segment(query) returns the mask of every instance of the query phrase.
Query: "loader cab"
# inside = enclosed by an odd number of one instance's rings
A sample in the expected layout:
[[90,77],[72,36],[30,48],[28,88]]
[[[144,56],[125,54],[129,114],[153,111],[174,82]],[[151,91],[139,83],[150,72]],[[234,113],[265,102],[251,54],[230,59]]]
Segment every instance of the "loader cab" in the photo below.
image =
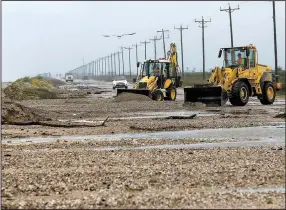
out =
[[218,55],[219,59],[223,54],[224,59],[223,66],[225,68],[229,68],[233,69],[239,67],[241,67],[245,69],[254,68],[255,68],[257,63],[258,63],[258,54],[256,48],[251,44],[248,46],[243,47],[227,48],[221,48]]
[[159,88],[163,88],[165,80],[168,78],[170,78],[170,62],[166,61],[167,62],[163,62],[158,60],[149,60],[144,62],[142,70],[142,76],[148,76],[149,79],[151,76],[155,76],[158,77],[158,81],[157,84]]

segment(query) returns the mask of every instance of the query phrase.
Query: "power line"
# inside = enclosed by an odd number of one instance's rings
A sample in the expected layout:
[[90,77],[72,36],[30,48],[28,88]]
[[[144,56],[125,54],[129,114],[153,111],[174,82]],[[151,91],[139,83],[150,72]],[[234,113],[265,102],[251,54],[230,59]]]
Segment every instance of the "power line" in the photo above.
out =
[[202,24],[202,25],[198,27],[202,28],[202,41],[203,57],[203,80],[205,80],[205,52],[204,37],[204,28],[208,26],[204,24],[208,22],[211,22],[211,18],[209,21],[205,21],[202,15],[202,20],[200,21],[195,20],[195,22],[199,22],[197,23]]
[[156,42],[159,40],[161,40],[161,36],[160,38],[156,38],[158,37],[156,36],[155,35],[153,39],[149,39],[154,42],[154,59],[157,59],[156,48]]
[[238,6],[245,3],[249,3],[251,1],[244,1],[239,4],[238,5]]
[[166,54],[165,43],[165,39],[169,38],[170,37],[165,37],[165,32],[169,32],[169,30],[165,30],[163,29],[159,31],[156,31],[162,33],[163,45],[164,52],[164,56],[166,59]]
[[230,4],[229,3],[229,8],[227,9],[221,9],[220,7],[220,11],[227,11],[229,14],[230,26],[231,40],[231,47],[233,47],[233,37],[232,22],[232,18],[231,13],[236,10],[237,10],[241,9],[239,8],[239,4],[237,8],[231,8]]
[[186,28],[182,27],[182,25],[178,28],[174,27],[174,29],[176,29],[180,31],[180,35],[181,45],[181,55],[182,69],[182,76],[184,79],[184,67],[183,52],[183,38],[182,31],[188,29],[188,25]]

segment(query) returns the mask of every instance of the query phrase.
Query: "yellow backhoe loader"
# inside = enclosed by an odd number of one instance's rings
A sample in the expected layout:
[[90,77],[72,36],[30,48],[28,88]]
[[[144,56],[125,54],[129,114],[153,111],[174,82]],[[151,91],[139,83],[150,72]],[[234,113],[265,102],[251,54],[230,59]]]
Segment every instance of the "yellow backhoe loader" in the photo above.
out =
[[233,106],[243,106],[247,104],[250,97],[257,97],[263,105],[273,104],[276,94],[276,92],[282,88],[282,84],[278,82],[278,75],[274,75],[274,74],[269,66],[258,64],[258,53],[256,47],[251,44],[247,46],[228,48],[220,48],[218,57],[220,58],[223,54],[224,64],[222,68],[218,67],[215,67],[209,79],[207,84],[196,85],[187,87],[184,88],[184,102],[201,102],[208,105],[213,104],[221,106],[225,104],[228,99]]
[[[120,89],[122,88],[117,89],[117,95],[122,94],[120,93],[126,92],[146,95],[147,96],[154,100],[160,101],[165,100],[172,100],[172,101],[176,100],[177,92],[176,88],[181,86],[182,84],[180,73],[178,70],[176,45],[173,42],[170,46],[170,50],[168,53],[169,55],[167,59],[165,58],[153,59],[145,60],[141,66],[140,75],[138,75],[136,83],[134,85],[133,89]],[[137,67],[140,67],[141,62],[137,62]]]

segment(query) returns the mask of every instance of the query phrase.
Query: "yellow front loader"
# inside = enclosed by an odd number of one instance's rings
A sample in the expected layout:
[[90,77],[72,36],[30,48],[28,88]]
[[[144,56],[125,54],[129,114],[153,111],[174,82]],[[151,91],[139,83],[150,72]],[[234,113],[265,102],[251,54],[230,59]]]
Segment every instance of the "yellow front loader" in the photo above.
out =
[[278,75],[274,75],[274,74],[269,66],[258,64],[258,56],[257,49],[252,44],[250,45],[241,47],[225,48],[221,48],[219,52],[219,59],[223,54],[224,64],[222,68],[218,67],[215,67],[209,79],[207,84],[196,85],[187,87],[184,88],[184,102],[201,102],[208,105],[213,104],[221,106],[225,104],[229,100],[232,105],[239,106],[243,106],[247,104],[250,97],[257,97],[263,105],[273,104],[276,96],[276,92],[282,88],[282,84],[278,82]]

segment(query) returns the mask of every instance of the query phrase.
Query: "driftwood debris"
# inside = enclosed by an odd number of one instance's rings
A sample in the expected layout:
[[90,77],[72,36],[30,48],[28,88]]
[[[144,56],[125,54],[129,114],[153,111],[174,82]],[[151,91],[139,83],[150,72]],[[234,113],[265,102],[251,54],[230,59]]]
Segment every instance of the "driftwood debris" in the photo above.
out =
[[194,115],[184,116],[169,116],[163,119],[192,119],[197,116],[195,115],[197,114],[192,114]]
[[194,114],[191,114],[193,115],[183,116],[178,115],[174,116],[161,117],[151,118],[153,119],[161,119],[159,120],[164,119],[192,119],[198,115]]
[[25,125],[23,126],[30,125],[39,125],[53,127],[63,127],[67,128],[80,127],[94,127],[105,126],[105,124],[109,118],[108,116],[101,124],[85,124],[87,123],[79,124],[72,124],[70,123],[66,124],[60,123],[56,123],[45,121],[35,121],[17,122],[4,122],[4,124],[13,125]]

